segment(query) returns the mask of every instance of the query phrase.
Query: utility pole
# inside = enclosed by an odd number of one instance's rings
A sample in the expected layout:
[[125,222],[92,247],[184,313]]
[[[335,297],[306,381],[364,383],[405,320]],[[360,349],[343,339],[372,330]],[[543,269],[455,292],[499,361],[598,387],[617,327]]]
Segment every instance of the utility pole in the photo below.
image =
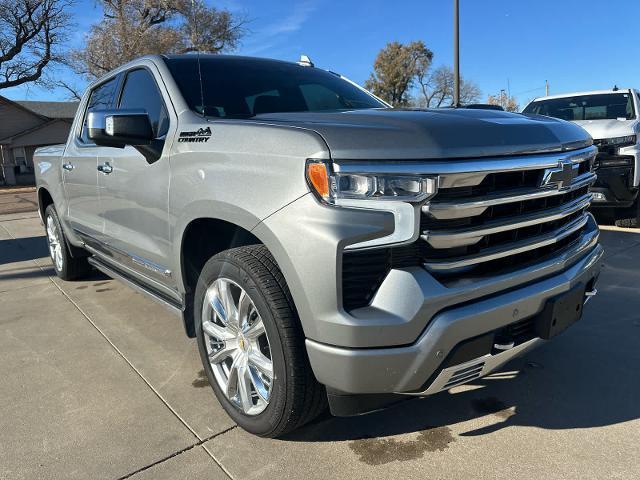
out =
[[198,39],[197,24],[196,19],[195,4],[195,0],[191,0],[191,6],[192,8],[191,15],[192,13],[193,30],[191,33],[191,46],[195,51],[196,40]]
[[459,53],[459,0],[454,0],[454,108],[460,108],[460,76]]
[[547,79],[545,82],[546,96],[549,96],[549,83]]

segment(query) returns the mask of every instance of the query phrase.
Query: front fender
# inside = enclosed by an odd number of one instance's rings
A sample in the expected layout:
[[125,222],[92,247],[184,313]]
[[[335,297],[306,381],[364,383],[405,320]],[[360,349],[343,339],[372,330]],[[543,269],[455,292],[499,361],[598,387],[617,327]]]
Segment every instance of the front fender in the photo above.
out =
[[[180,293],[186,293],[186,288],[181,265],[181,252],[185,233],[189,225],[194,221],[200,219],[204,219],[221,220],[238,226],[250,232],[260,223],[261,219],[244,209],[232,204],[209,199],[207,200],[200,200],[187,204],[183,210],[184,214],[174,219],[172,227],[173,231],[172,236],[174,240],[172,244],[174,264],[173,267],[177,287]],[[262,241],[264,240],[257,236]]]

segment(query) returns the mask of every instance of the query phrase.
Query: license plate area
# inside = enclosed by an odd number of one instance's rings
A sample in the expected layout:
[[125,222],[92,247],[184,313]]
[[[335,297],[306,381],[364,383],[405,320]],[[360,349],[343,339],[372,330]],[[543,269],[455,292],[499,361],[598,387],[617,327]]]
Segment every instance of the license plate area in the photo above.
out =
[[584,284],[579,284],[571,290],[548,300],[542,312],[538,315],[535,325],[536,333],[540,338],[547,339],[553,338],[563,332],[581,318],[584,304],[585,288]]

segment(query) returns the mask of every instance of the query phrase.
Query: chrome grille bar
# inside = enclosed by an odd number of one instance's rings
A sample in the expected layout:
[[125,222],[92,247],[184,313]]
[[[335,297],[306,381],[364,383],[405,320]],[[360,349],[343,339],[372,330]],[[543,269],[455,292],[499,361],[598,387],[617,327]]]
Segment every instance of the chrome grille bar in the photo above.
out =
[[508,157],[489,157],[469,159],[455,159],[420,161],[405,159],[401,161],[381,161],[337,160],[333,165],[335,172],[348,173],[405,174],[421,174],[440,175],[440,188],[447,188],[477,184],[489,173],[528,170],[536,170],[555,167],[561,159],[579,163],[594,158],[597,153],[597,147],[590,146],[579,150],[560,152],[523,155]]
[[540,248],[556,243],[583,228],[589,220],[590,214],[586,214],[560,228],[547,234],[535,237],[531,239],[515,242],[485,250],[478,254],[456,258],[451,258],[444,260],[428,260],[424,262],[425,269],[434,272],[448,271],[462,268],[475,266],[479,264]]
[[479,227],[473,227],[457,229],[426,231],[420,237],[434,248],[439,249],[453,248],[463,246],[475,245],[487,235],[528,227],[562,219],[587,208],[591,201],[593,195],[589,193],[573,201],[555,208],[534,213],[486,223]]
[[556,188],[532,188],[507,191],[503,191],[481,197],[473,197],[469,199],[462,199],[458,201],[436,202],[427,204],[422,207],[422,211],[432,217],[440,220],[466,218],[481,215],[488,207],[523,201],[532,200],[562,195],[590,185],[594,183],[596,179],[596,174],[589,172],[576,178],[569,188],[560,190]]

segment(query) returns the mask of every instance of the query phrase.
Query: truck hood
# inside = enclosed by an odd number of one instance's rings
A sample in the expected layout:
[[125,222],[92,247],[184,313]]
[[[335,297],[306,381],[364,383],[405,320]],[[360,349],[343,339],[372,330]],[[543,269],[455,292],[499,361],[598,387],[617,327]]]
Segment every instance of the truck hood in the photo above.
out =
[[635,134],[637,130],[638,124],[638,120],[621,120],[613,119],[611,120],[590,120],[574,121],[574,123],[582,127],[595,139],[602,139],[626,136]]
[[253,117],[255,121],[282,124],[313,130],[324,138],[334,159],[365,159],[370,160],[467,158],[471,157],[500,156],[577,148],[591,144],[591,139],[585,130],[569,122],[542,116],[517,114],[491,110],[453,109],[422,110],[382,109],[368,109],[339,112],[307,112],[260,114]]

